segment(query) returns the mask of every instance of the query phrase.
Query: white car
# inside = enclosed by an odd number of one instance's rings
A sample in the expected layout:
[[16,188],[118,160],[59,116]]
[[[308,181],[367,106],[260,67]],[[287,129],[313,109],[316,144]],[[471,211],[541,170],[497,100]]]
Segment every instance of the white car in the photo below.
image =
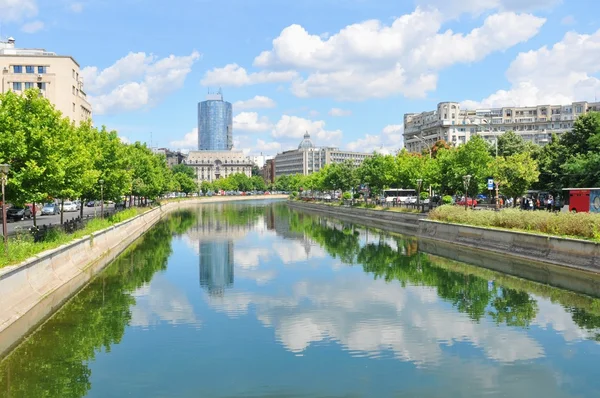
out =
[[68,201],[70,202],[64,202],[63,207],[63,211],[66,212],[75,212],[77,211],[77,207],[76,203],[72,202]]

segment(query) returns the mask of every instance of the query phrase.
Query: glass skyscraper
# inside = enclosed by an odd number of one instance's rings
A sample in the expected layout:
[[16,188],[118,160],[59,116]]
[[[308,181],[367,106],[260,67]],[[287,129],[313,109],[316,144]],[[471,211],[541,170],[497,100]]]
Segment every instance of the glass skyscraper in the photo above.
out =
[[232,131],[232,104],[223,100],[222,93],[216,94],[209,94],[206,100],[198,104],[198,136],[199,150],[231,150],[233,146]]

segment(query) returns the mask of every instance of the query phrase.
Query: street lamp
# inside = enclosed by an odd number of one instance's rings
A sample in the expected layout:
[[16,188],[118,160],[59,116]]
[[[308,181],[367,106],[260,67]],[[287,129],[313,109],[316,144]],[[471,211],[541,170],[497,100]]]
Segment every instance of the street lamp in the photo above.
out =
[[7,177],[10,167],[8,164],[0,164],[0,173],[2,196],[2,213],[3,233],[3,237],[5,249],[5,255],[8,256],[8,242],[7,219],[6,211],[5,192],[5,188]]
[[[416,135],[413,135],[413,139],[414,138],[420,141],[426,145],[429,151],[430,159],[432,159],[432,147],[422,138]],[[431,198],[432,194],[432,188],[430,184],[429,189],[429,195]]]
[[416,135],[413,135],[413,138],[415,138],[421,142],[425,144],[429,151],[430,157],[431,159],[432,157],[432,149],[430,145],[422,138]]
[[103,208],[104,210],[103,195],[103,186],[104,180],[102,179],[100,179],[99,182],[101,189],[101,219],[105,218],[104,217],[104,215]]
[[463,182],[465,190],[465,210],[469,209],[468,208],[468,188],[470,183],[471,177],[471,175],[466,175],[464,176],[463,177]]
[[417,204],[420,208],[420,193],[422,185],[423,180],[421,179],[417,179]]

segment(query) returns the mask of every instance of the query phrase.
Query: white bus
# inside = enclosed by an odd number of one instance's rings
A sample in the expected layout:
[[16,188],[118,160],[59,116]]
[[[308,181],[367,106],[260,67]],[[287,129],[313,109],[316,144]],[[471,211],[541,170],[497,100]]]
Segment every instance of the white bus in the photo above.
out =
[[384,197],[386,202],[392,202],[396,201],[398,203],[405,203],[408,198],[417,196],[416,190],[412,189],[399,189],[393,188],[384,190]]

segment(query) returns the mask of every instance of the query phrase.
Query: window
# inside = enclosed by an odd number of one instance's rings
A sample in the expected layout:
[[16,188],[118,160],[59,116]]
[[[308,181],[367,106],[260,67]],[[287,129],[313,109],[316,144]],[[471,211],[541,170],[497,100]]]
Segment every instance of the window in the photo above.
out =
[[72,94],[75,95],[76,94],[76,90],[75,86],[72,86]]
[[23,73],[22,67],[23,68],[21,65],[14,65],[13,68],[13,72],[16,73]]
[[44,82],[38,82],[37,84],[37,88],[41,90],[45,90],[46,88],[46,83]]
[[14,91],[18,91],[22,90],[22,83],[20,82],[13,82],[13,89]]
[[35,73],[35,67],[33,66],[26,66],[26,73],[31,74]]
[[72,104],[73,112],[75,112],[76,108],[76,104],[74,103]]
[[38,66],[38,74],[45,74],[46,72],[46,66]]
[[72,77],[75,78],[75,71],[73,68],[72,73]]
[[30,89],[34,88],[34,83],[32,82],[25,82],[25,89]]

